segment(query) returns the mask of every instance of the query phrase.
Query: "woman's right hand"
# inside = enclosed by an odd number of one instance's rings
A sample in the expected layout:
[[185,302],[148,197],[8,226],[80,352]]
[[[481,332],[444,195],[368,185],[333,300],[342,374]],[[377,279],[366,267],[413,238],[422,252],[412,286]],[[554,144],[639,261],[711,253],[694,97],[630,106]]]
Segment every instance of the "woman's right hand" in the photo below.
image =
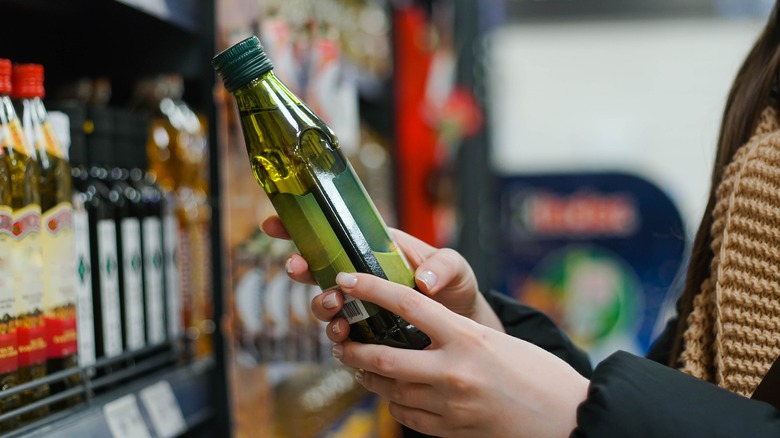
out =
[[[502,324],[479,290],[474,273],[466,260],[456,251],[446,248],[442,249],[436,248],[404,232],[390,228],[394,240],[406,257],[414,271],[418,290],[442,304],[452,311],[497,330],[504,331]],[[311,305],[314,316],[323,321],[329,321],[328,336],[333,342],[342,342],[348,338],[349,325],[346,320],[336,317],[343,304],[343,298],[339,290],[330,290],[314,298]],[[287,273],[293,280],[306,283],[315,284],[305,260],[298,254],[291,254],[286,263]],[[278,216],[271,216],[262,223],[262,230],[272,237],[286,239],[291,239]]]

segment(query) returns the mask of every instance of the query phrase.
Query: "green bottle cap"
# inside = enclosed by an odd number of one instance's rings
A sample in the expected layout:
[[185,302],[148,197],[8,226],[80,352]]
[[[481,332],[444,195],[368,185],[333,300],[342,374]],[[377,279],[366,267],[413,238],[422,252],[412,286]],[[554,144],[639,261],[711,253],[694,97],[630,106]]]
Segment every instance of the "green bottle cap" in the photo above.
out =
[[213,58],[211,62],[218,75],[222,78],[225,88],[231,93],[258,77],[273,69],[273,64],[267,56],[259,40],[255,35],[239,42],[220,53]]

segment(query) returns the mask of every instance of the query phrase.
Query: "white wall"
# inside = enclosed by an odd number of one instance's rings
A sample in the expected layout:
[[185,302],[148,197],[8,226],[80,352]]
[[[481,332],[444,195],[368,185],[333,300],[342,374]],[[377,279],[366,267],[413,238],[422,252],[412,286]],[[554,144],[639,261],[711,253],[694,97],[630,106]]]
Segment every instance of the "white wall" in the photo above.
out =
[[492,132],[491,159],[499,174],[599,169],[627,171],[648,178],[666,191],[678,206],[690,232],[694,232],[705,205],[709,179],[721,114],[728,90],[736,71],[765,22],[755,20],[730,21],[714,19],[575,23],[504,26],[488,39],[488,78]]

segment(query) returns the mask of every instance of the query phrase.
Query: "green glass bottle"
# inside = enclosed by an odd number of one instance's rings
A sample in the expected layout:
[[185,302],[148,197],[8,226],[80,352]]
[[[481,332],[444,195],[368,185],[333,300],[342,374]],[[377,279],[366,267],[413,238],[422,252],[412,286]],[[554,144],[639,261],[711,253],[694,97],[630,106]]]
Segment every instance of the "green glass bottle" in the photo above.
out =
[[[14,257],[15,239],[13,231],[13,213],[14,177],[6,150],[13,148],[17,138],[21,138],[21,129],[10,96],[12,88],[12,62],[7,59],[0,59],[0,394],[17,386],[19,382],[18,369],[18,350],[16,328],[16,319],[15,274],[16,262]],[[17,395],[0,397],[0,413],[5,414],[19,408],[22,399]],[[19,426],[17,416],[0,423],[0,433],[9,431]]]
[[[71,167],[65,151],[55,135],[43,99],[45,95],[44,82],[44,70],[42,64],[18,64],[13,67],[13,95],[19,102],[22,112],[22,123],[29,145],[35,150],[40,169],[39,182],[40,203],[42,212],[40,238],[42,253],[43,306],[47,357],[46,372],[51,374],[77,366],[76,311],[76,267],[73,252],[74,245],[73,234],[72,184]],[[56,393],[79,384],[79,376],[75,374],[68,379],[51,383],[51,392]],[[62,407],[78,403],[78,398],[72,398],[56,407]]]
[[[251,166],[256,180],[265,191],[322,290],[336,288],[335,277],[338,272],[361,272],[368,273],[415,288],[414,273],[390,236],[387,227],[351,166],[339,147],[337,137],[328,126],[275,76],[272,65],[257,37],[249,37],[213,57],[212,64],[224,82],[226,89],[234,95],[240,114],[242,128]],[[373,304],[346,296],[342,315],[350,322],[350,338],[355,341],[388,345],[402,348],[423,349],[431,343],[428,336],[398,316]]]

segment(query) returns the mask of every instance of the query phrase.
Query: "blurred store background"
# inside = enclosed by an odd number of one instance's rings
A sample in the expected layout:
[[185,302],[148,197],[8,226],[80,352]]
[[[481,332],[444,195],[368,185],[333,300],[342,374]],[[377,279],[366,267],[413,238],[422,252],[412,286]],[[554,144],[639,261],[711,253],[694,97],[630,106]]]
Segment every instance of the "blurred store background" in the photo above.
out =
[[[94,195],[101,183],[121,187],[129,177],[155,195],[151,212],[135,216],[134,227],[123,228],[124,212],[105,213],[126,248],[137,248],[139,239],[123,235],[155,236],[160,248],[125,256],[121,267],[88,254],[79,260],[80,292],[75,301],[79,360],[0,390],[0,437],[45,436],[57,429],[67,436],[233,436],[243,438],[399,438],[399,429],[383,402],[362,389],[349,370],[330,357],[331,346],[308,307],[319,289],[291,283],[282,265],[294,246],[265,236],[258,225],[274,210],[250,171],[236,107],[209,63],[215,54],[246,37],[257,34],[274,63],[276,74],[336,131],[342,147],[387,223],[435,245],[456,248],[471,262],[482,290],[496,290],[546,311],[596,362],[619,348],[643,355],[671,314],[684,277],[686,254],[705,204],[721,114],[732,79],[775,2],[765,0],[104,0],[8,0],[0,3],[8,38],[0,47],[0,57],[18,63],[40,63],[45,69],[45,100],[63,148],[69,147],[75,185]],[[121,338],[110,352],[102,342],[96,353],[81,329],[96,329],[98,341],[104,336],[100,322],[109,319],[99,301],[108,297],[102,276],[115,269],[143,281],[116,283],[114,325]],[[84,225],[96,235],[95,212],[114,201],[95,195],[75,212],[92,214]],[[17,370],[3,361],[3,375],[13,383]],[[33,390],[40,396],[31,403],[18,401]],[[129,295],[140,299],[130,313]],[[13,266],[28,273],[27,260]]]

